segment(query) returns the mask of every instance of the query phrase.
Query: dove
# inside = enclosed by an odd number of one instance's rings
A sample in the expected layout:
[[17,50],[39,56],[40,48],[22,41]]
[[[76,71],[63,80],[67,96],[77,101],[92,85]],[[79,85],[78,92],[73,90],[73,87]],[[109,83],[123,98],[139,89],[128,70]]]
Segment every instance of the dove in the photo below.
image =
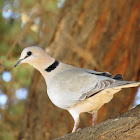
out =
[[47,54],[43,49],[37,46],[32,46],[24,49],[21,54],[20,58],[14,66],[15,67],[20,64],[23,63],[27,63],[31,65],[35,68],[41,73],[45,80],[47,87],[47,92],[48,96],[54,105],[55,105],[60,108],[68,111],[72,116],[74,120],[74,126],[72,132],[76,131],[78,129],[79,121],[79,117],[81,113],[87,112],[92,114],[93,118],[93,125],[95,124],[98,110],[106,103],[107,103],[112,99],[114,94],[120,91],[121,89],[131,87],[135,87],[140,85],[140,82],[130,81],[123,81],[123,78],[121,74],[113,75],[115,76],[112,75],[108,72],[98,72],[93,70],[87,69],[77,68],[77,67],[60,62],[55,59]]

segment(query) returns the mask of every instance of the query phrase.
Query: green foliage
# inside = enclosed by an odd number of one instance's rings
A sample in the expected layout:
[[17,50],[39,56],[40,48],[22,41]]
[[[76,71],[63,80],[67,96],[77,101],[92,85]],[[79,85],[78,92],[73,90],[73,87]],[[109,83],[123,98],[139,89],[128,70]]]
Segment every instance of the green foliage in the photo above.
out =
[[4,0],[0,0],[0,9],[2,9],[4,5],[5,0],[4,2]]
[[[0,106],[0,116],[3,116],[0,119],[0,140],[15,140],[18,136],[20,129],[23,117],[24,107],[25,102],[16,98],[16,90],[23,87],[29,89],[32,83],[31,82],[33,74],[34,69],[30,66],[25,64],[24,65],[13,68],[13,65],[17,62],[22,51],[24,47],[33,45],[37,45],[46,43],[47,38],[53,30],[53,26],[55,25],[55,16],[58,10],[57,4],[61,1],[55,0],[49,0],[45,1],[43,0],[39,1],[35,0],[9,0],[11,1],[5,0],[0,0],[0,10],[1,8],[0,15],[0,92],[8,96],[8,101],[5,108],[3,110]],[[7,82],[2,79],[2,75],[4,71],[8,71],[12,74],[12,78],[10,82]],[[5,18],[2,11],[4,7],[8,7],[5,12],[9,10],[12,12],[8,18]],[[35,22],[35,18],[39,18],[39,22],[37,25]],[[36,26],[37,30],[35,30],[31,27]],[[38,11],[33,12],[36,8]],[[25,17],[23,18],[24,13]]]
[[26,8],[32,7],[35,2],[34,0],[24,0],[24,4]]
[[[21,102],[16,103],[18,104],[14,104],[10,105],[8,109],[8,113],[6,117],[7,117],[6,120],[5,120],[1,122],[0,123],[0,140],[15,140],[15,133],[17,134],[18,129],[20,129],[20,124],[22,117],[24,108],[24,104]],[[5,123],[6,122],[8,123]]]
[[0,45],[0,61],[2,59],[3,60],[6,56],[7,51],[8,47],[9,46],[5,43],[7,42],[2,42]]
[[13,38],[17,36],[18,36],[19,33],[21,29],[21,25],[20,24],[21,22],[18,23],[18,20],[16,23],[18,24],[10,23],[8,27],[8,24],[6,28],[7,28],[5,31],[4,38],[7,42],[11,37]]
[[[5,32],[6,25],[2,16],[2,13],[0,11],[0,22],[1,20],[0,27],[0,32],[3,33]],[[1,9],[1,8],[0,7],[0,9]]]
[[29,87],[31,80],[33,72],[33,68],[30,68],[33,66],[27,65],[25,63],[26,67],[22,68],[18,66],[14,71],[14,73],[15,73],[17,77],[16,76],[16,81],[17,81],[19,82],[15,85],[16,87],[17,88],[18,88],[22,85],[24,85],[24,87]]
[[57,8],[57,4],[56,0],[48,0],[48,1],[44,6],[45,9],[51,11],[55,11]]
[[15,140],[13,132],[6,131],[6,127],[5,129],[4,125],[0,124],[0,140]]
[[[17,104],[13,104],[9,106],[9,112],[13,119],[14,119],[14,116],[16,118],[18,114],[19,115],[22,115],[24,107],[23,102],[18,102]],[[16,124],[16,119],[15,121]]]

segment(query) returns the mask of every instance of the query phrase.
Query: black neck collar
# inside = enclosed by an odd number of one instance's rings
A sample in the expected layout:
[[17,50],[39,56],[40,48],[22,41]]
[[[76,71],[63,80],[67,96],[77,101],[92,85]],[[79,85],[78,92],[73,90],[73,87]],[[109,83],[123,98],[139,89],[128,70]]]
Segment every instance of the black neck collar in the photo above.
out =
[[59,63],[56,59],[55,62],[47,68],[46,67],[45,71],[50,72],[56,68],[59,64]]

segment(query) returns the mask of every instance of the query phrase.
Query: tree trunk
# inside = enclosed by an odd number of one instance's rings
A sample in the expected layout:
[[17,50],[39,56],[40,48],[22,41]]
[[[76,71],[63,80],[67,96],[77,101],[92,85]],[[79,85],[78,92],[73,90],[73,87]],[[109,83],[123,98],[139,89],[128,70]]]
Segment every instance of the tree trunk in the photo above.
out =
[[[140,29],[139,25],[140,21],[140,0],[113,0],[115,1],[109,0],[85,0],[77,0],[79,1],[71,0],[67,0],[64,6],[60,12],[58,23],[50,40],[48,44],[47,49],[48,53],[59,61],[70,64],[80,67],[89,69],[93,69],[99,71],[108,71],[112,74],[116,74],[119,73],[123,74],[125,80],[139,80],[138,76],[140,69],[139,61],[140,57],[139,53],[140,51]],[[46,88],[45,83],[41,75],[37,72],[35,72],[28,99],[25,109],[25,114],[23,122],[23,126],[21,132],[19,136],[19,140],[24,138],[27,140],[40,140],[53,139],[64,135],[71,132],[73,126],[73,122],[72,118],[68,112],[60,109],[54,106],[48,98],[46,92]],[[125,112],[133,106],[134,99],[137,89],[138,88],[132,88],[123,90],[114,96],[114,99],[110,103],[106,104],[99,110],[97,123],[101,122],[109,118],[115,117],[119,113]],[[91,124],[91,119],[90,115],[85,114],[81,115],[81,120],[80,127],[82,128],[87,126]]]

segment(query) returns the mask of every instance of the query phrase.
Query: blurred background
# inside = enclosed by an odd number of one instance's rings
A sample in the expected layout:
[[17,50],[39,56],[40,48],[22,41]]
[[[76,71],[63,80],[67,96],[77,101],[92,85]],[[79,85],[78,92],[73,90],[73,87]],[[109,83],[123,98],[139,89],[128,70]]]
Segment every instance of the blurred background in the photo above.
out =
[[[32,46],[41,46],[50,55],[54,57],[59,61],[77,66],[82,68],[93,69],[97,71],[107,71],[114,75],[118,73],[123,74],[125,80],[129,80],[140,81],[140,13],[140,0],[117,0],[113,1],[109,0],[104,1],[102,0],[76,0],[78,1],[70,0],[0,0],[0,140],[20,140],[24,139],[31,140],[40,140],[53,139],[64,135],[71,132],[73,125],[73,120],[69,113],[54,106],[50,101],[46,93],[46,87],[45,82],[40,73],[38,72],[32,67],[26,64],[13,68],[14,63],[18,60],[21,52],[25,47]],[[100,111],[99,110],[97,124],[109,118],[115,117],[118,114],[133,108],[140,103],[140,88],[133,88],[129,89],[126,89],[116,94],[111,102],[103,106]],[[90,114],[82,114],[80,127],[83,128],[91,125],[92,121]]]

